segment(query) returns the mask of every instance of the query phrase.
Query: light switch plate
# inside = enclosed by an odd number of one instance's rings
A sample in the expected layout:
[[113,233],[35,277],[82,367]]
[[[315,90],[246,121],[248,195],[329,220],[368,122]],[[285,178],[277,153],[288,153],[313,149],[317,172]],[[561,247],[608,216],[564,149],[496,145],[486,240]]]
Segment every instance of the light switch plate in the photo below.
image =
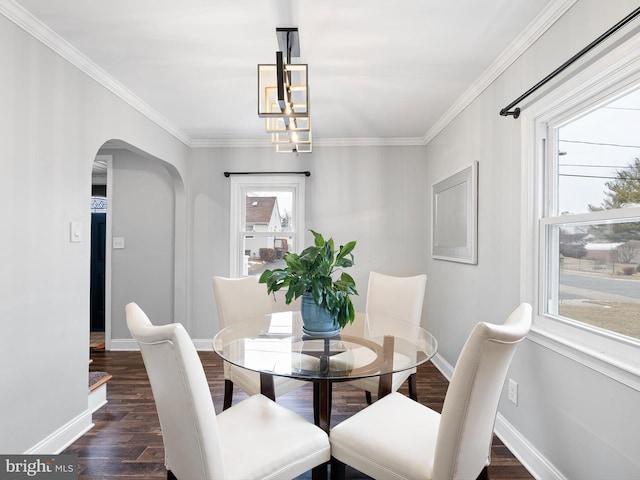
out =
[[124,249],[125,247],[125,241],[124,237],[113,237],[113,241],[112,239],[113,245],[113,249]]
[[70,221],[70,242],[75,243],[82,242],[83,238],[83,226],[81,222],[77,221]]

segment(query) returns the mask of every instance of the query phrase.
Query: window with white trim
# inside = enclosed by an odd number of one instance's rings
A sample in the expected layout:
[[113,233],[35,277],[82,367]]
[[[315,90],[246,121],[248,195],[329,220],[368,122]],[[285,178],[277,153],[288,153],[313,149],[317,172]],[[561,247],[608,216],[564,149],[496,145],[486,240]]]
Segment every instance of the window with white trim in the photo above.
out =
[[232,277],[258,275],[267,268],[271,269],[284,266],[283,256],[290,251],[299,252],[304,242],[304,222],[305,178],[300,176],[278,175],[245,175],[231,178],[231,202],[230,273]]
[[[623,324],[636,322],[639,304],[628,291],[610,291],[601,280],[605,274],[612,284],[640,287],[636,272],[626,276],[623,265],[636,263],[623,252],[613,261],[608,259],[617,254],[615,244],[632,229],[640,223],[640,207],[629,201],[608,208],[605,182],[613,182],[618,172],[628,171],[638,154],[634,146],[640,145],[640,113],[636,101],[640,84],[640,36],[636,35],[618,43],[605,55],[594,59],[523,109],[520,117],[523,141],[521,298],[534,304],[534,320],[530,340],[540,345],[639,391],[640,387],[640,342]],[[625,158],[612,160],[612,147],[625,153]],[[613,136],[618,129],[636,136],[622,138]],[[578,275],[583,284],[572,283]],[[588,127],[595,127],[592,133],[586,134]],[[596,279],[597,284],[583,282]],[[588,258],[584,250],[593,252]],[[595,152],[596,160],[588,158]],[[606,305],[603,301],[620,303]],[[595,179],[589,177],[613,177]]]
[[587,98],[567,112],[546,122],[545,163],[543,170],[543,214],[539,224],[540,260],[540,302],[542,313],[551,318],[610,338],[640,345],[640,81],[615,91],[610,91],[597,99]]

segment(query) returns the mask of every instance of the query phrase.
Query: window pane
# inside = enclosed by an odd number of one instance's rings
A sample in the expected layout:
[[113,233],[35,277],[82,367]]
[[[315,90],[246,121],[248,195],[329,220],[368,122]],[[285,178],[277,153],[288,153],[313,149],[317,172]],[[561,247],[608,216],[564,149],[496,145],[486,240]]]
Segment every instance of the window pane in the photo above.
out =
[[252,275],[259,275],[266,269],[283,268],[285,265],[283,258],[286,253],[295,251],[294,244],[294,236],[279,231],[277,235],[253,235],[245,234],[243,237],[243,249],[245,258],[243,272],[243,276]]
[[230,276],[238,277],[261,273],[265,268],[275,268],[287,251],[296,251],[304,242],[305,223],[304,219],[305,207],[305,177],[298,175],[248,175],[231,178],[230,234]]
[[245,200],[245,231],[260,231],[264,232],[287,231],[293,231],[294,224],[292,211],[293,197],[293,191],[254,191],[246,193]]
[[[623,204],[640,203],[640,100],[640,89],[598,108],[558,129],[558,165],[557,169],[558,179],[558,213],[584,213],[603,209],[618,208]],[[627,180],[620,181],[620,177],[631,177]],[[619,186],[623,191],[616,191]]]
[[557,245],[549,249],[548,263],[551,267],[548,282],[548,313],[555,314],[635,338],[640,340],[640,218],[620,221],[554,224],[547,226],[548,245]]
[[[243,271],[243,275],[259,275],[266,269],[280,268],[284,266],[283,256],[290,251],[295,251],[293,231],[294,233],[293,204],[293,192],[289,190],[278,190],[276,191],[252,191],[247,193],[245,197],[245,232],[252,232],[243,236],[243,251],[245,257]],[[264,235],[267,233],[273,233],[273,235]]]

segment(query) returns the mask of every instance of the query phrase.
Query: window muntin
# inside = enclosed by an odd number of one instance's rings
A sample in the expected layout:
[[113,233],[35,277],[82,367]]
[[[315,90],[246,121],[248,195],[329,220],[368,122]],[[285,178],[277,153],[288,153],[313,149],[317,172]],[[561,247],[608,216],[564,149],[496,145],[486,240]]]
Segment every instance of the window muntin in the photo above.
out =
[[540,246],[542,254],[542,307],[545,315],[603,333],[640,340],[640,215],[640,87],[635,90],[588,108],[557,125],[549,127],[547,157],[554,160],[547,164],[545,191],[548,215],[540,221]]
[[250,176],[231,180],[231,265],[230,269],[232,277],[252,275],[258,275],[266,268],[272,269],[284,265],[283,256],[290,251],[298,251],[299,246],[303,244],[304,232],[304,178],[291,176]]

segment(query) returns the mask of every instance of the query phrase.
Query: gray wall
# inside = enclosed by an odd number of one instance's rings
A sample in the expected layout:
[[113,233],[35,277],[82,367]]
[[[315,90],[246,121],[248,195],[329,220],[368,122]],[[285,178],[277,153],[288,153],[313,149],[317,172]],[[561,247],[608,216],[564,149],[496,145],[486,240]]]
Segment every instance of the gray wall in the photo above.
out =
[[[581,0],[534,45],[433,140],[427,146],[427,180],[437,181],[459,170],[471,160],[479,160],[479,265],[472,266],[427,259],[428,284],[426,310],[428,325],[439,340],[439,354],[451,365],[455,364],[461,345],[474,323],[481,320],[500,321],[521,301],[521,260],[529,253],[521,249],[521,227],[527,223],[522,208],[521,184],[523,180],[522,121],[498,116],[499,110],[638,6],[637,1],[614,1],[605,3],[595,0]],[[509,404],[504,391],[500,409],[501,416],[531,451],[521,451],[524,462],[536,466],[539,478],[598,479],[625,479],[640,478],[640,443],[636,440],[640,427],[640,392],[605,376],[575,360],[559,353],[538,342],[527,340],[517,352],[509,375],[519,383],[519,406]],[[523,292],[525,299],[530,300],[531,292]],[[524,184],[532,180],[524,177]]]
[[[51,451],[92,425],[87,410],[89,322],[90,192],[92,162],[101,145],[109,139],[123,139],[172,164],[179,171],[183,169],[187,150],[185,146],[6,18],[0,15],[0,58],[3,64],[0,79],[0,140],[3,150],[0,159],[0,216],[3,226],[0,238],[0,321],[3,331],[0,337],[0,377],[3,385],[0,400],[0,452]],[[79,243],[69,242],[69,224],[72,220],[82,222],[85,239]]]
[[[279,156],[269,149],[190,149],[6,19],[0,16],[0,57],[4,63],[0,81],[0,138],[3,146],[0,205],[5,234],[0,237],[0,317],[4,330],[0,338],[0,372],[4,387],[0,399],[0,453],[26,452],[68,425],[86,426],[87,390],[89,275],[89,203],[92,161],[100,146],[109,139],[122,139],[162,161],[173,183],[156,164],[136,164],[138,178],[153,179],[153,192],[160,192],[166,209],[174,195],[173,300],[161,296],[170,286],[171,265],[163,263],[161,289],[139,293],[148,309],[155,300],[186,322],[193,338],[208,339],[218,328],[209,278],[229,273],[229,181],[221,173],[226,170],[312,170],[307,186],[307,226],[334,236],[337,242],[357,239],[355,277],[363,293],[370,269],[399,274],[428,273],[425,325],[439,337],[442,360],[453,365],[472,325],[479,320],[500,321],[520,301],[521,261],[521,127],[518,121],[496,115],[501,108],[638,5],[633,1],[580,0],[546,35],[425,147],[315,147],[312,156]],[[548,470],[559,478],[639,478],[639,393],[539,344],[528,340],[516,354],[510,373],[520,384],[520,406],[502,402],[500,413],[519,435],[539,463],[550,462]],[[471,266],[430,259],[430,186],[473,161],[479,160],[479,264]],[[69,243],[69,222],[74,219],[84,224],[85,242]],[[152,220],[160,231],[170,230],[170,214]],[[130,222],[121,236],[146,239]],[[169,319],[160,308],[153,313],[163,322]],[[135,184],[118,196],[135,195]],[[126,336],[121,318],[115,332]],[[364,296],[355,300],[357,309],[364,306]]]
[[[333,238],[338,243],[356,240],[355,266],[350,270],[362,295],[353,300],[356,307],[363,310],[369,271],[376,270],[393,274],[410,274],[423,273],[426,259],[426,214],[425,147],[354,147],[340,148],[318,147],[310,154],[295,156],[277,154],[271,149],[260,148],[222,149],[192,149],[189,159],[189,202],[193,208],[190,218],[192,237],[191,251],[193,262],[190,286],[192,334],[195,338],[210,338],[217,329],[217,315],[211,284],[212,275],[229,276],[229,225],[230,179],[223,176],[223,171],[288,171],[311,170],[311,176],[306,179],[306,230],[313,229]],[[306,233],[306,244],[313,242],[312,234]]]
[[175,282],[174,270],[175,264],[175,200],[174,180],[163,163],[125,150],[105,151],[113,155],[111,237],[124,237],[125,249],[112,249],[111,265],[112,269],[111,338],[120,339],[130,337],[125,318],[125,304],[135,301],[156,324],[164,324],[173,322]]

